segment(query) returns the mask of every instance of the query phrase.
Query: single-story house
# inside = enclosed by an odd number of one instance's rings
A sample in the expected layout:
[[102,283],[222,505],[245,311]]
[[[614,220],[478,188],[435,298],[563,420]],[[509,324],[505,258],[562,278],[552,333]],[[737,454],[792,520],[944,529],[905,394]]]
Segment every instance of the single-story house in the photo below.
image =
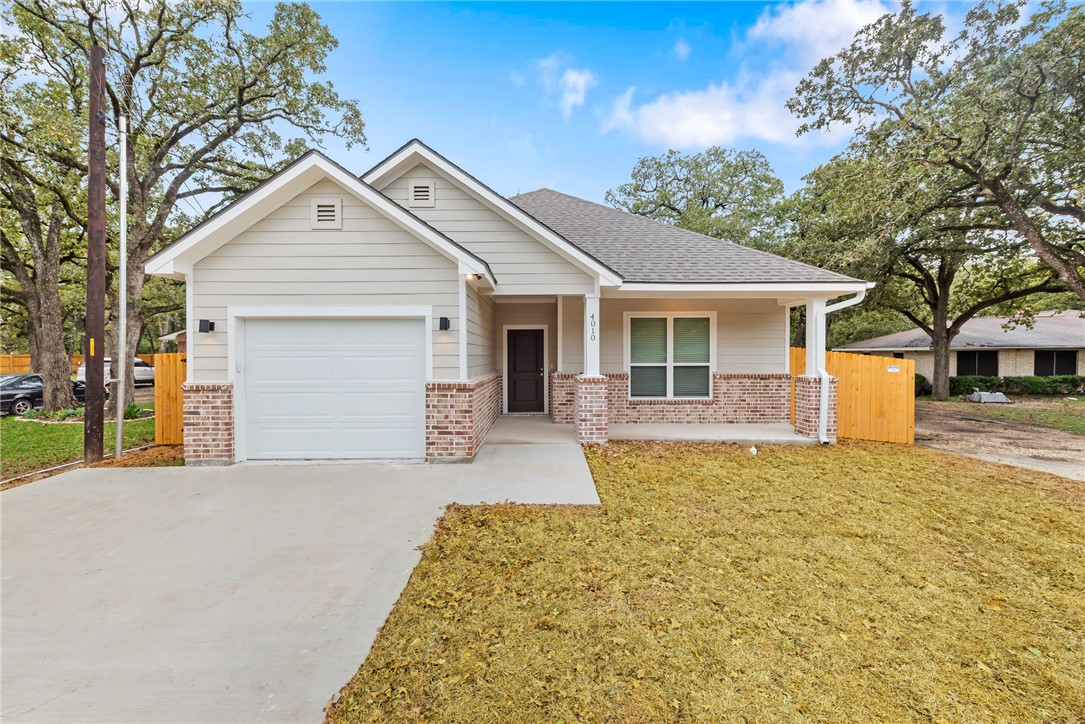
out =
[[172,333],[158,337],[158,351],[161,353],[167,352],[168,346],[172,343],[176,345],[176,352],[185,354],[187,341],[187,330],[183,329]]
[[[556,423],[570,423],[583,444],[607,443],[610,423],[790,423],[789,309],[804,304],[810,315],[807,370],[824,370],[824,315],[862,299],[867,282],[687,231],[547,189],[505,198],[418,140],[412,140],[360,177],[312,150],[150,258],[147,272],[187,281],[187,329],[193,331],[184,390],[185,456],[190,463],[226,463],[251,459],[369,458],[442,460],[472,458],[498,415],[548,415]],[[827,442],[835,440],[834,381],[826,374],[797,377],[795,433]],[[853,298],[830,306],[828,300],[851,293]]]
[[[978,375],[985,376],[1026,376],[1085,375],[1085,312],[1080,311],[1040,312],[1031,328],[1020,324],[1008,327],[1009,317],[974,317],[963,324],[961,330],[950,343],[950,376]],[[838,347],[835,351],[869,354],[916,360],[916,373],[929,377],[933,376],[933,354],[930,336],[920,328],[859,341]]]

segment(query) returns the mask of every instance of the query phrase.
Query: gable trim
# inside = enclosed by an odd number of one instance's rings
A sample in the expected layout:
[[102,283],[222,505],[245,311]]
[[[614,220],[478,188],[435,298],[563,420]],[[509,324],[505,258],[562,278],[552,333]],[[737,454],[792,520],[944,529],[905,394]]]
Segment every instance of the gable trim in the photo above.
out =
[[623,282],[621,275],[598,259],[581,249],[458,166],[419,140],[412,139],[361,176],[362,181],[379,190],[420,162],[424,162],[449,177],[491,210],[523,231],[546,245],[582,270],[598,278],[601,285],[609,287],[618,286]]
[[481,274],[493,287],[497,283],[486,262],[408,211],[318,151],[310,150],[265,181],[195,227],[147,260],[145,267],[148,274],[178,278],[183,278],[191,272],[192,266],[320,180],[327,178],[338,184],[406,231],[458,264],[463,273]]

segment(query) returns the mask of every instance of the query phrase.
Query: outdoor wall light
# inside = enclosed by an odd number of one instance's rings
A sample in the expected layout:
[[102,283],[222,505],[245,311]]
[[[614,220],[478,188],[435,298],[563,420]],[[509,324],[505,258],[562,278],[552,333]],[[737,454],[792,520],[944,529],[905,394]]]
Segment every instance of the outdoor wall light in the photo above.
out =
[[450,330],[450,319],[447,317],[439,317],[439,329],[442,331],[446,331]]
[[200,333],[204,333],[213,332],[215,329],[215,322],[209,320],[201,319],[199,321],[199,325],[198,329]]

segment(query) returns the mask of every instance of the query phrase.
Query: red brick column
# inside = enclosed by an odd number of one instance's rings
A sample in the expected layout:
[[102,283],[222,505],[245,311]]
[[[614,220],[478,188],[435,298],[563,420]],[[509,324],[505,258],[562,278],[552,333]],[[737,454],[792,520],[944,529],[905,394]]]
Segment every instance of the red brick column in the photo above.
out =
[[426,384],[426,456],[428,461],[466,461],[472,459],[481,446],[486,435],[501,411],[501,374],[494,373],[478,379],[464,382],[431,382]]
[[575,385],[576,374],[571,373],[551,373],[550,378],[550,392],[549,399],[550,413],[552,420],[555,424],[573,424],[575,415],[574,409]]
[[[795,384],[795,432],[805,437],[818,438],[818,421],[820,409],[820,400],[821,378],[817,376],[798,376],[794,378]],[[836,392],[837,378],[830,378],[829,383],[827,427],[827,437],[830,442],[835,442],[837,437],[836,410]]]
[[186,383],[182,385],[183,399],[183,430],[185,463],[190,466],[213,465],[226,465],[234,463],[234,419],[232,383]]
[[603,376],[576,376],[574,395],[574,429],[579,443],[583,445],[606,445],[608,441],[607,392],[607,378]]

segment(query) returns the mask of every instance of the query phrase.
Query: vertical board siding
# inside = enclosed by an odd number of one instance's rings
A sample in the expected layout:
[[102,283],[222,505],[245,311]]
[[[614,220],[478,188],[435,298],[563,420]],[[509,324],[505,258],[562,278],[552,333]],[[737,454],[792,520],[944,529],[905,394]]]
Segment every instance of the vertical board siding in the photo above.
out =
[[[382,189],[383,193],[464,247],[487,261],[498,282],[498,293],[531,294],[582,294],[594,290],[593,278],[546,245],[522,230],[435,170],[420,163],[397,178]],[[434,180],[435,184],[435,207],[407,207],[408,185],[412,179]]]
[[[837,423],[838,437],[843,438],[914,444],[915,397],[914,388],[915,360],[887,358],[883,356],[826,352],[826,368],[829,374],[837,378]],[[796,377],[805,374],[806,349],[790,348],[791,374]],[[792,421],[794,421],[794,392],[792,388]],[[899,372],[889,372],[891,366],[900,367]]]
[[182,386],[186,378],[186,357],[183,353],[153,354],[155,371],[155,443],[175,445],[183,444],[183,399]]
[[[0,374],[23,374],[31,372],[31,355],[25,354],[10,353],[8,354],[0,354]],[[79,354],[69,355],[72,374],[76,373],[83,362],[83,355]],[[154,354],[141,354],[136,356],[140,359],[153,365]]]
[[[432,305],[433,379],[455,379],[459,378],[458,334],[437,331],[437,320],[443,316],[451,319],[454,331],[460,326],[458,285],[462,283],[456,263],[406,231],[332,181],[324,179],[306,190],[197,263],[189,279],[194,288],[192,318],[215,321],[215,332],[193,335],[193,382],[225,382],[227,378],[227,306],[323,305],[328,306],[408,305]],[[342,230],[314,230],[310,228],[310,198],[328,196],[342,199]]]

